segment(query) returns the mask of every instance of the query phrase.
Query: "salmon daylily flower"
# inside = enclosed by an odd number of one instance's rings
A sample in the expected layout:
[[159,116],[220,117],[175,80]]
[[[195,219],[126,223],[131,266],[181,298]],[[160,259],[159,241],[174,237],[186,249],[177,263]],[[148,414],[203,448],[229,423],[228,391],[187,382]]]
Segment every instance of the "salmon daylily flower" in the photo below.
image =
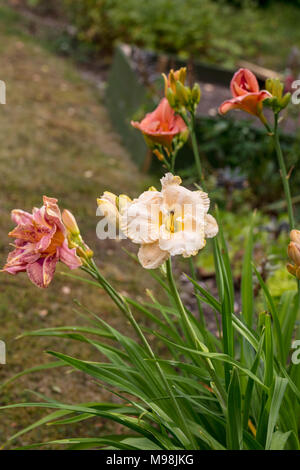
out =
[[148,145],[152,147],[156,144],[165,146],[166,148],[171,149],[172,142],[175,136],[187,131],[187,127],[181,117],[175,114],[175,112],[169,104],[167,99],[163,98],[156,109],[152,112],[147,114],[141,122],[137,122],[131,121],[131,125],[142,132]]
[[120,218],[121,229],[131,241],[141,245],[138,254],[139,260],[143,267],[149,269],[155,269],[167,260],[169,256],[180,255],[187,257],[197,254],[206,244],[205,238],[214,237],[218,231],[218,226],[216,221],[208,212],[210,201],[207,194],[202,191],[191,191],[181,186],[181,178],[168,173],[161,179],[162,191],[148,190],[141,194],[139,198],[135,199],[123,209]]
[[225,114],[230,110],[235,109],[239,109],[251,114],[257,116],[264,121],[264,117],[262,114],[262,102],[267,98],[271,98],[272,96],[268,91],[259,89],[259,84],[254,74],[248,69],[240,68],[234,75],[231,81],[230,87],[233,98],[225,101],[219,108],[220,114]]
[[67,231],[62,221],[60,212],[56,199],[43,196],[43,205],[40,209],[34,208],[31,214],[21,210],[12,210],[12,220],[18,225],[8,234],[15,239],[14,245],[15,249],[8,255],[8,258],[3,270],[13,275],[22,272],[27,272],[29,278],[33,283],[39,287],[46,288],[50,283],[54,275],[57,262],[60,261],[67,265],[70,269],[75,269],[82,265],[80,258],[76,254],[76,249],[70,249],[68,245],[67,236]]

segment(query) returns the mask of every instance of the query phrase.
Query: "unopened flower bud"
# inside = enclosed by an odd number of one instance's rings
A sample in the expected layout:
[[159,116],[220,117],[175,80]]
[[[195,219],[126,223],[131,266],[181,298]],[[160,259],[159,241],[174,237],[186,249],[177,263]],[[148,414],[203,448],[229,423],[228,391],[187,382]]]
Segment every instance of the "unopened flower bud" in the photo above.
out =
[[187,128],[182,132],[180,134],[180,138],[181,144],[183,144],[188,140],[189,136],[189,129]]
[[181,105],[184,107],[186,107],[189,103],[191,96],[191,90],[187,87],[186,87],[179,81],[177,81],[176,84],[176,97]]
[[93,258],[93,252],[85,243],[82,238],[75,218],[71,212],[65,209],[62,214],[62,219],[68,233],[67,237],[68,239],[68,245],[70,249],[75,248],[77,256],[79,256],[83,262],[87,259]]
[[192,89],[192,99],[194,106],[197,106],[200,100],[201,96],[201,91],[200,87],[198,83],[195,83]]
[[296,270],[297,270],[296,266],[289,263],[290,264],[286,264],[288,265],[286,266],[289,273],[295,276],[296,276]]
[[175,70],[171,69],[168,75],[168,77],[164,74],[162,74],[164,80],[165,94],[166,98],[167,96],[167,91],[169,88],[173,91],[174,95],[176,92],[176,82],[178,81],[182,83],[183,86],[185,84],[186,76],[186,67],[183,67],[178,70],[174,71]]
[[175,95],[171,88],[168,88],[167,90],[166,97],[168,101],[170,106],[173,108],[176,106],[176,100]]
[[290,243],[288,246],[288,255],[291,260],[296,264],[294,265],[300,266],[300,245],[294,242],[290,242]]
[[289,103],[291,99],[291,94],[292,93],[288,92],[281,98],[280,102],[280,106],[281,104],[282,109],[286,107]]
[[158,149],[154,149],[153,152],[153,154],[159,159],[157,160],[163,161],[164,159],[163,155],[162,154]]
[[270,92],[272,96],[276,98],[281,99],[282,97],[284,86],[284,84],[277,78],[268,78],[266,81],[266,90]]
[[290,234],[290,238],[292,242],[298,243],[300,246],[300,231],[295,229],[294,229],[292,230],[291,230]]
[[283,94],[284,88],[284,84],[277,78],[272,79],[270,78],[266,80],[266,88],[272,96],[264,102],[266,105],[273,109],[274,112],[277,113],[279,112],[287,106],[289,102],[291,97],[290,93]]
[[72,235],[79,235],[80,233],[75,217],[73,215],[69,210],[65,209],[62,214],[62,219],[65,226],[68,232]]

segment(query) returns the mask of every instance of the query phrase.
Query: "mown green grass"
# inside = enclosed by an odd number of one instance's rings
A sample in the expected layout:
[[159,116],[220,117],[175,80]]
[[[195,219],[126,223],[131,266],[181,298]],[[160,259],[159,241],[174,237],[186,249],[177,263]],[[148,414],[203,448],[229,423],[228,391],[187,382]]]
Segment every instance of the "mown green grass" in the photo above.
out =
[[[58,198],[61,208],[68,208],[75,213],[83,235],[87,242],[95,251],[95,257],[103,272],[116,283],[119,289],[135,297],[149,286],[149,277],[121,250],[126,244],[113,241],[100,242],[96,237],[96,198],[105,190],[128,192],[132,197],[146,187],[146,179],[138,173],[114,134],[97,90],[84,82],[71,64],[53,55],[23,33],[17,16],[6,9],[0,8],[0,79],[7,83],[7,104],[0,106],[0,265],[4,264],[10,248],[7,233],[13,228],[9,213],[14,207],[30,211],[33,206],[40,206],[43,194]],[[76,356],[79,346],[67,345],[67,341],[31,339],[15,340],[23,331],[46,327],[79,324],[83,322],[74,311],[73,297],[113,324],[119,323],[120,315],[105,295],[99,290],[61,275],[65,268],[59,264],[55,278],[48,290],[40,290],[33,286],[23,274],[13,277],[5,273],[0,273],[0,338],[7,344],[7,365],[0,367],[0,383],[16,373],[49,360],[43,350],[52,349],[70,353]],[[5,404],[28,399],[30,389],[54,398],[59,395],[69,402],[105,400],[108,394],[79,374],[67,375],[63,372],[53,370],[48,372],[25,377],[0,392],[0,403]],[[39,412],[25,410],[1,414],[0,425],[0,443],[39,416]],[[91,424],[75,426],[73,432],[91,436],[96,435],[105,424],[100,420]],[[44,437],[38,431],[22,440],[23,444],[31,439],[38,440]],[[46,432],[56,438],[63,435],[63,427]],[[91,358],[91,353],[80,346],[80,357]]]

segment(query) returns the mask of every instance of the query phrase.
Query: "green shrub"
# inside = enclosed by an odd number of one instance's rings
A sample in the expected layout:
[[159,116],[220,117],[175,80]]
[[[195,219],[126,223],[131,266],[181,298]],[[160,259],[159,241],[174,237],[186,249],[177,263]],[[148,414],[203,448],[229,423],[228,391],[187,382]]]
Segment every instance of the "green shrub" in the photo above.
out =
[[[154,0],[150,2],[140,2],[140,0],[129,0],[125,2],[118,0],[64,0],[67,13],[71,22],[77,29],[79,40],[89,43],[96,43],[99,49],[111,49],[116,40],[132,43],[148,48],[164,52],[180,54],[184,56],[202,56],[214,62],[225,61],[230,51],[231,57],[231,64],[248,47],[248,52],[252,50],[252,42],[256,37],[255,32],[250,24],[254,24],[255,10],[243,2],[243,17],[236,18],[236,9],[232,5],[206,0],[187,0],[183,2],[179,0]],[[241,21],[245,24],[250,25],[246,30],[241,27]]]

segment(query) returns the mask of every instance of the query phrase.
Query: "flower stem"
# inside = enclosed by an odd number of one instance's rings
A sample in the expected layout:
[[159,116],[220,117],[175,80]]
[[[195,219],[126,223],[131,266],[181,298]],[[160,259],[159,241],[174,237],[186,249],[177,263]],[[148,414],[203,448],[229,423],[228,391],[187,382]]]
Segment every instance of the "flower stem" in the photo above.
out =
[[[200,299],[196,296],[198,309],[200,318],[200,323],[202,328],[205,328],[205,322],[203,310]],[[197,282],[197,278],[196,274],[195,267],[192,257],[190,257],[188,258],[191,275],[191,278],[196,282]],[[197,293],[197,291],[195,287],[194,288],[194,294],[196,295]]]
[[195,162],[198,175],[198,177],[200,184],[205,191],[205,184],[203,178],[202,166],[199,152],[198,147],[196,135],[196,126],[195,113],[191,111],[190,116],[190,121],[184,112],[179,114],[187,126],[189,130],[191,138],[192,145]]
[[205,191],[205,187],[203,179],[203,174],[201,161],[199,153],[198,145],[196,136],[195,115],[193,112],[191,115],[191,120],[190,129],[192,145],[196,167],[200,184],[203,188]]
[[89,268],[85,269],[89,274],[93,276],[106,291],[132,325],[137,334],[149,355],[156,365],[157,371],[172,401],[177,414],[180,427],[185,434],[187,439],[190,441],[190,450],[196,450],[198,447],[194,437],[189,428],[184,418],[180,407],[170,385],[163,372],[159,363],[156,358],[154,353],[151,347],[134,317],[129,306],[122,297],[110,284],[102,275],[99,271],[94,261],[95,260],[90,260]]
[[[273,137],[274,145],[277,156],[282,181],[284,190],[287,207],[289,222],[290,230],[293,230],[295,227],[295,222],[293,208],[292,200],[289,181],[289,177],[286,170],[286,167],[281,147],[280,142],[278,128],[278,116],[277,112],[274,116],[274,131],[270,132],[271,130],[269,126],[265,124],[266,127],[272,137]],[[297,283],[298,311],[300,307],[300,282],[297,278]]]
[[171,165],[170,170],[173,175],[175,172],[175,163],[176,159],[179,149],[178,147],[177,149],[175,149],[171,155]]
[[287,174],[286,168],[279,139],[278,126],[278,114],[275,114],[275,123],[273,136],[274,144],[278,160],[285,195],[287,206],[289,220],[290,230],[294,229],[295,225],[291,195],[289,181],[289,177]]
[[[180,314],[181,314],[183,321],[189,337],[197,351],[207,352],[207,348],[200,342],[196,335],[180,297],[173,275],[171,258],[170,256],[166,262],[167,272],[167,276],[170,288],[172,294]],[[211,376],[215,386],[219,394],[222,404],[225,409],[226,397],[226,393],[220,381],[210,360],[207,357],[204,362]]]

